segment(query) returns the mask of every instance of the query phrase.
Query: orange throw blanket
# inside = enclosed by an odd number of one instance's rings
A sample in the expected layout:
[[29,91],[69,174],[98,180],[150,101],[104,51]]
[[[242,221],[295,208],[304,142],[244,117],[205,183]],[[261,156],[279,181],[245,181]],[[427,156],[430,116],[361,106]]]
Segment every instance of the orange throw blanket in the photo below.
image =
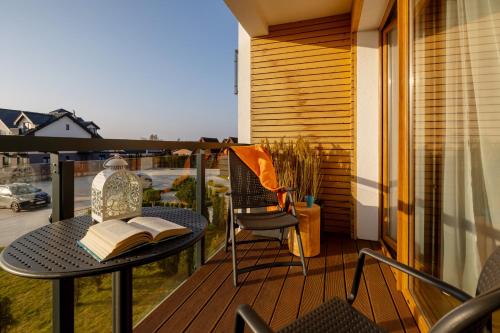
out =
[[231,148],[235,153],[254,173],[259,179],[263,187],[269,190],[277,193],[280,206],[284,207],[286,197],[286,193],[281,186],[279,187],[274,166],[273,165],[272,157],[270,155],[261,145],[257,145],[253,146],[235,146]]

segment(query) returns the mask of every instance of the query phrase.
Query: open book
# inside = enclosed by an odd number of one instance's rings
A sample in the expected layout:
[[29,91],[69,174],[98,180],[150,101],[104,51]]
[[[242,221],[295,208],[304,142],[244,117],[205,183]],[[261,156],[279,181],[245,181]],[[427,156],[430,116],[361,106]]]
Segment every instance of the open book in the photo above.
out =
[[139,246],[150,243],[155,243],[171,237],[187,234],[191,232],[190,229],[160,218],[154,217],[137,217],[126,222],[119,220],[109,220],[93,225],[89,228],[87,234],[77,243],[82,247],[100,262],[117,256]]

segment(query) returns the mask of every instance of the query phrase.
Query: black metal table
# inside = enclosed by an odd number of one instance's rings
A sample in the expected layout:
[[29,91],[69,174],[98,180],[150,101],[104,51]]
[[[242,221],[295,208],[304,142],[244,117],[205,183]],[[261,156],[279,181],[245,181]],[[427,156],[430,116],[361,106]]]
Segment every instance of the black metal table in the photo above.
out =
[[177,253],[184,249],[196,245],[200,256],[203,250],[203,242],[207,221],[202,215],[186,209],[155,207],[143,209],[143,216],[153,216],[163,218],[192,229],[192,233],[178,237],[153,245],[144,246],[114,259],[99,263],[79,246],[75,242],[82,238],[93,223],[90,215],[76,217],[51,224],[35,230],[19,238],[4,249],[0,256],[0,266],[8,272],[23,277],[53,280],[53,332],[74,332],[74,278],[108,273],[112,272],[113,294],[113,332],[132,332],[132,267],[150,263]]

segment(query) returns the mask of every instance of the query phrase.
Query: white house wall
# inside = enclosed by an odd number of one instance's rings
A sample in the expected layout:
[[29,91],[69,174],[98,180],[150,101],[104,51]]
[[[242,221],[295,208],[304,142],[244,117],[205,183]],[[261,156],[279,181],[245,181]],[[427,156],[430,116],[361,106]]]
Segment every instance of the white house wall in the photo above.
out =
[[251,77],[250,72],[251,68],[250,47],[250,37],[240,24],[238,26],[238,143],[251,143],[251,131],[250,127],[251,123],[250,102],[250,83]]
[[380,84],[379,77],[380,69],[379,46],[379,30],[357,32],[357,122],[356,126],[357,156],[357,181],[356,222],[357,238],[371,240],[379,240],[380,187],[380,174],[381,158],[380,154],[381,136]]
[[[91,135],[68,117],[64,117],[42,128],[34,133],[35,136],[42,136],[63,137],[86,138],[91,138]],[[69,130],[66,130],[66,125],[69,125]]]
[[0,121],[0,135],[10,135],[11,131],[10,130],[3,122],[4,121]]

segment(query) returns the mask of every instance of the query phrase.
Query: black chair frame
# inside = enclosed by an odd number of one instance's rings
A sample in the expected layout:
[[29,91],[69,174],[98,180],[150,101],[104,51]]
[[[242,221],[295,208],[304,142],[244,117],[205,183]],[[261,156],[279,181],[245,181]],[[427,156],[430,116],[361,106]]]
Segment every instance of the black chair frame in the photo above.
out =
[[[386,264],[415,278],[429,284],[454,297],[463,303],[442,317],[428,332],[432,333],[467,332],[481,332],[485,327],[490,333],[492,328],[492,313],[500,308],[500,285],[497,284],[496,287],[486,291],[474,297],[459,289],[433,276],[410,267],[370,249],[365,248],[360,251],[351,291],[347,298],[347,302],[351,304],[355,301],[358,291],[365,261],[365,257],[368,256],[376,260]],[[240,333],[244,332],[245,323],[253,332],[264,333],[273,333],[273,331],[258,315],[250,306],[243,304],[238,307],[236,311],[235,326],[235,332]]]
[[[238,164],[240,174],[246,168],[247,176],[251,179],[250,183],[257,188],[256,194],[249,193],[248,189],[245,189],[245,193],[242,193],[231,184],[231,190],[226,194],[229,196],[228,221],[226,228],[225,251],[230,247],[232,252],[233,278],[233,283],[236,288],[238,281],[238,276],[245,273],[255,270],[275,267],[292,266],[302,266],[303,276],[307,275],[303,249],[300,233],[300,228],[298,222],[290,226],[294,228],[297,238],[301,261],[277,262],[256,265],[240,268],[238,266],[237,249],[237,245],[261,242],[277,241],[280,247],[283,245],[284,233],[288,227],[279,228],[273,227],[271,222],[269,228],[260,230],[280,230],[280,237],[269,237],[247,240],[236,240],[236,228],[238,228],[238,217],[252,215],[252,218],[264,220],[275,213],[290,214],[296,218],[296,211],[292,195],[293,189],[283,187],[282,191],[286,192],[286,200],[283,208],[278,206],[277,193],[272,192],[263,188],[255,174],[237,157],[235,153],[229,150],[229,173],[230,183],[234,183],[231,177],[235,177],[233,173],[235,168],[234,164]],[[274,212],[266,212],[249,214],[248,210],[254,208],[262,208],[274,205],[279,209]],[[235,213],[236,208],[243,211],[240,213]],[[257,202],[263,197],[263,203]],[[242,176],[239,174],[235,176]]]

